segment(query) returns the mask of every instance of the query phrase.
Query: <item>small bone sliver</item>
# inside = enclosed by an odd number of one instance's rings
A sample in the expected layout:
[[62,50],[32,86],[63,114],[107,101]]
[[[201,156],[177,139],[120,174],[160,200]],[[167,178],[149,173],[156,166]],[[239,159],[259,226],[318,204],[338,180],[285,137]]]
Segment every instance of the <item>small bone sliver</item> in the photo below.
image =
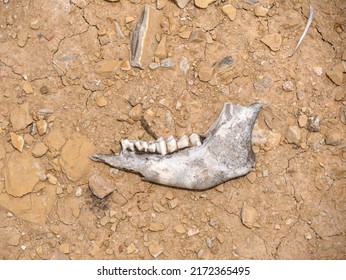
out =
[[200,145],[192,145],[183,149],[170,154],[162,153],[157,154],[151,153],[140,153],[125,149],[118,154],[103,155],[99,154],[92,155],[91,159],[105,163],[116,168],[142,174],[144,180],[164,185],[186,189],[201,190],[211,188],[229,180],[247,174],[255,164],[255,157],[252,148],[251,140],[253,127],[260,109],[262,105],[256,104],[246,107],[229,103],[225,103],[219,116],[202,138]]

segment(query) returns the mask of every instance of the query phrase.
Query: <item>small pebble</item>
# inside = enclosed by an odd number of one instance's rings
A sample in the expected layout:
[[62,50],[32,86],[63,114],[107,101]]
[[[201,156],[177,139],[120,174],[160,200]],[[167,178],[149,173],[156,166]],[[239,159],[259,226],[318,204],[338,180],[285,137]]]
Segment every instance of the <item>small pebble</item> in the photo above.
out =
[[289,92],[293,91],[294,89],[294,83],[293,85],[292,81],[286,81],[285,83],[284,81],[283,87],[282,85],[284,91]]
[[311,132],[319,132],[320,130],[320,125],[321,117],[318,115],[314,116],[310,116],[308,119],[307,124],[307,129]]

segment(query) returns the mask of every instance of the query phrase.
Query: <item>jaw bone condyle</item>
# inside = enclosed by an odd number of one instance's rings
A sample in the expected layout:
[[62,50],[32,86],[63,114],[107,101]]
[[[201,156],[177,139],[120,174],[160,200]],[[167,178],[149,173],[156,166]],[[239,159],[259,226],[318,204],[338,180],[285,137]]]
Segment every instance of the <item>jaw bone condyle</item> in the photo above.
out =
[[259,111],[262,105],[256,104],[247,107],[225,103],[219,116],[206,133],[201,137],[194,133],[189,136],[184,135],[178,141],[171,135],[165,140],[161,137],[153,142],[125,140],[121,140],[122,151],[118,154],[104,155],[96,154],[91,156],[92,160],[103,162],[117,168],[141,174],[144,180],[160,184],[187,189],[204,190],[215,186],[234,178],[247,174],[255,164],[255,158],[251,144],[252,130]]

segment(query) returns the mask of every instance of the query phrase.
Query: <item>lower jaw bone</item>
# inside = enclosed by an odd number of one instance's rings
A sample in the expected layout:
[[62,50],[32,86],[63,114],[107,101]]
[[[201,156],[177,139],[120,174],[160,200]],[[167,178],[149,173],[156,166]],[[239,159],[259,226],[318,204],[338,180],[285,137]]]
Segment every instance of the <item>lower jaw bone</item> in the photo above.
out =
[[252,130],[261,106],[260,104],[256,104],[246,107],[225,103],[218,118],[203,136],[203,142],[200,146],[195,146],[178,151],[172,154],[166,155],[167,151],[164,147],[159,144],[162,142],[166,148],[165,141],[162,139],[156,143],[157,152],[161,154],[138,154],[126,151],[126,150],[118,154],[105,155],[97,154],[90,156],[93,160],[105,163],[116,168],[141,174],[144,178],[144,180],[160,184],[187,189],[202,190],[208,189],[234,178],[245,175],[251,170],[255,163],[255,157],[252,149],[251,142]]

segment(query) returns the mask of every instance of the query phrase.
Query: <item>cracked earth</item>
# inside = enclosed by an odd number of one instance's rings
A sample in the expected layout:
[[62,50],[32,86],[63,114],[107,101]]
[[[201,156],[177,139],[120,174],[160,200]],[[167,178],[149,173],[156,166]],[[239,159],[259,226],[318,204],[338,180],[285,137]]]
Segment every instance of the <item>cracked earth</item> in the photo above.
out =
[[[315,10],[315,17],[308,33],[298,51],[288,58],[304,29],[309,13],[309,2],[302,0],[278,1],[268,0],[200,1],[208,4],[206,8],[198,8],[198,1],[191,1],[182,9],[173,1],[147,1],[135,0],[114,2],[101,0],[5,1],[0,0],[0,259],[346,259],[346,100],[345,64],[346,56],[346,1],[310,1]],[[245,105],[257,102],[264,104],[256,123],[253,134],[253,149],[256,155],[256,165],[249,174],[202,192],[189,191],[161,186],[142,181],[139,175],[124,172],[88,159],[92,153],[119,152],[119,140],[124,138],[150,140],[151,136],[140,121],[142,116],[156,135],[163,136],[205,132],[216,118],[225,101]],[[151,67],[135,68],[129,65],[131,35],[146,3],[154,7],[158,4],[163,17],[155,41],[160,47],[152,59]],[[102,199],[95,196],[89,187],[92,176],[114,190]],[[232,57],[230,64],[224,69],[215,69],[215,64],[228,56]],[[156,67],[166,57],[171,64],[167,67]],[[230,3],[233,7],[228,15],[223,8]],[[198,38],[190,37],[195,30]],[[271,33],[280,40],[272,40]]]

